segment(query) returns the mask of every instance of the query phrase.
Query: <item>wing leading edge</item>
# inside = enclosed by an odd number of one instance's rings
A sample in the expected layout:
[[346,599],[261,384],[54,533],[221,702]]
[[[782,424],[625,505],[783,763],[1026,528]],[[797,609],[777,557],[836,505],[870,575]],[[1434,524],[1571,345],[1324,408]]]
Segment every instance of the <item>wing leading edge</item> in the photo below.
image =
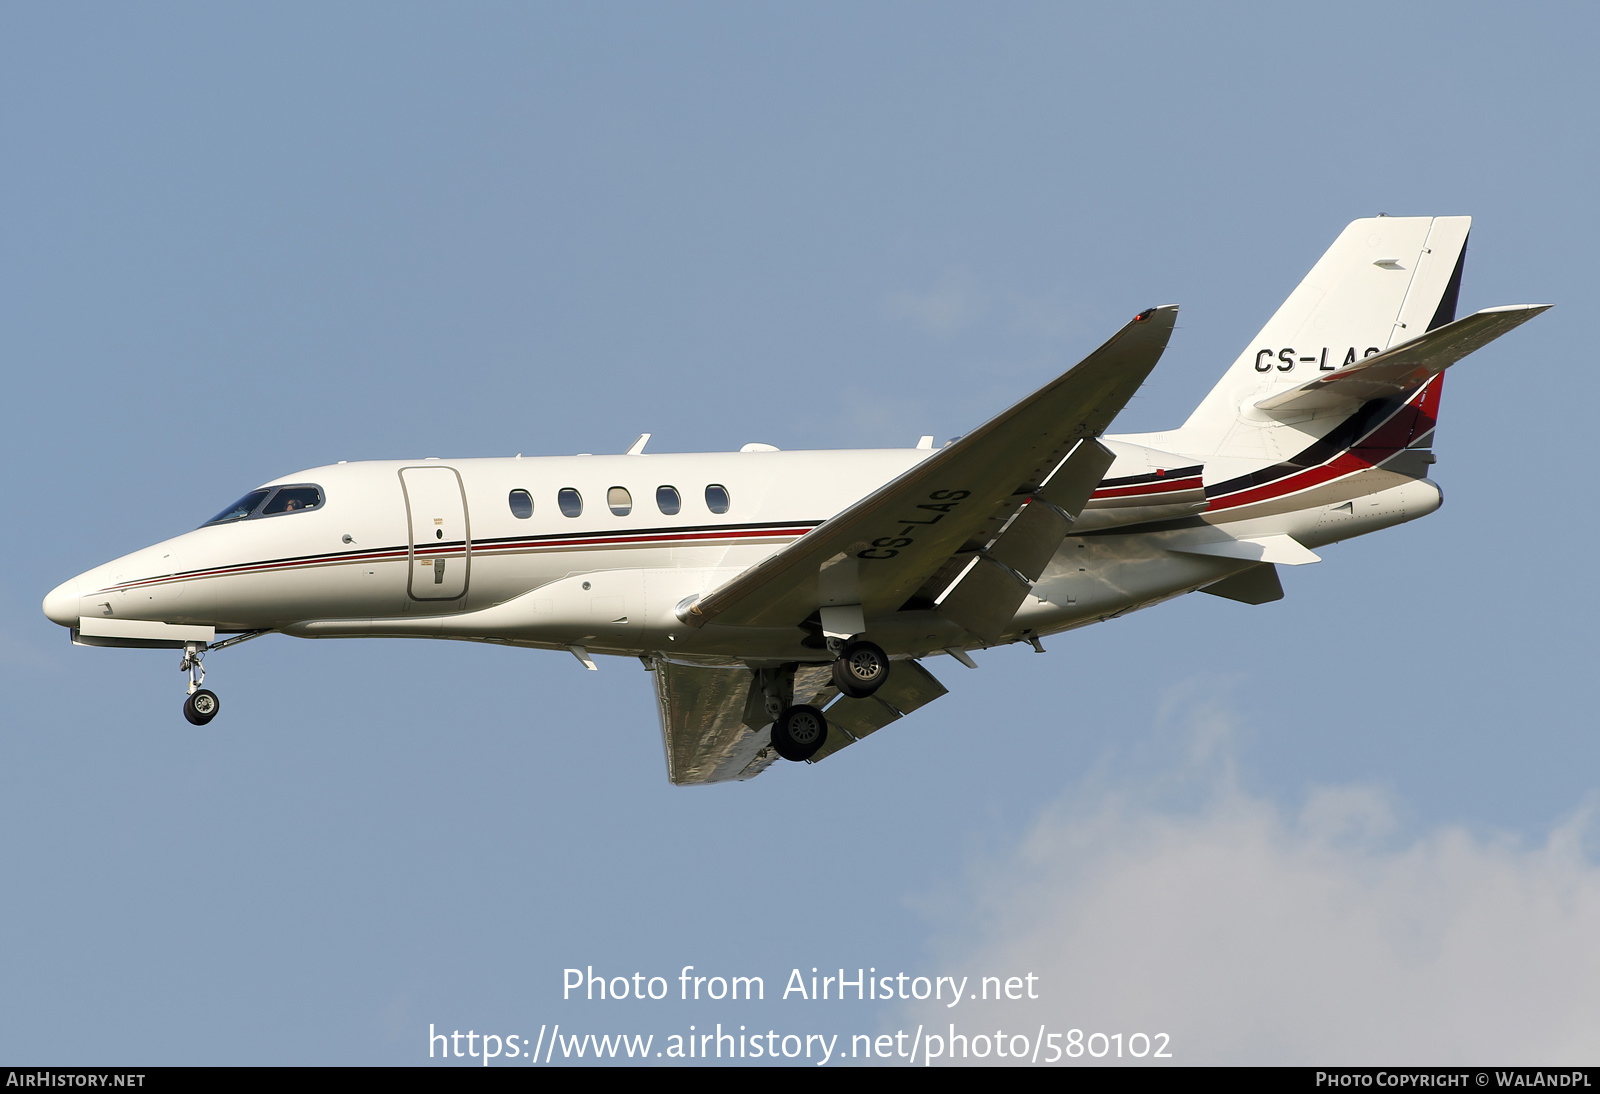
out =
[[[689,606],[682,614],[689,625],[796,626],[821,609],[848,608],[864,617],[895,611],[921,592],[936,595],[950,584],[924,589],[941,572],[964,583],[978,563],[958,556],[980,551],[1019,524],[1018,511],[1037,493],[1062,512],[1052,521],[1042,505],[1030,525],[1052,525],[1017,535],[1015,545],[1031,558],[1054,536],[1048,558],[1103,471],[1104,447],[1094,443],[1140,386],[1165,350],[1178,308],[1169,305],[1143,312],[1093,353],[1057,379]],[[1087,491],[1079,489],[1078,479],[1090,480]]]

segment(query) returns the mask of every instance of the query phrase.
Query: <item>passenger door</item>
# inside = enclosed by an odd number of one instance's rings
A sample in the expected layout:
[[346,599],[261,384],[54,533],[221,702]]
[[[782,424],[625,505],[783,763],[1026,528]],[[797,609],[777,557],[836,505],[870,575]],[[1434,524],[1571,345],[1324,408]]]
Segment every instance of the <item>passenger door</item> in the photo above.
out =
[[466,594],[470,570],[470,530],[463,486],[457,470],[446,466],[404,467],[400,472],[407,509],[410,537],[408,593],[413,600],[438,601],[459,599]]

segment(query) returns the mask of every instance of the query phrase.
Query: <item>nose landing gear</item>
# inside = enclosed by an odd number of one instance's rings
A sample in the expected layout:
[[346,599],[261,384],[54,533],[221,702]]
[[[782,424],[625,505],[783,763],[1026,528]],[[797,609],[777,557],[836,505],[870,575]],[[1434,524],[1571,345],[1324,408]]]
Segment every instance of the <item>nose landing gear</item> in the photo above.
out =
[[179,669],[189,673],[188,695],[183,706],[184,718],[193,725],[202,726],[210,722],[220,710],[220,701],[215,692],[202,687],[205,677],[205,670],[202,662],[205,652],[219,650],[271,632],[264,629],[240,632],[215,643],[192,642],[185,645]]
[[210,722],[220,710],[220,701],[214,692],[201,686],[204,680],[205,672],[202,660],[207,647],[205,643],[195,642],[185,646],[179,669],[189,673],[188,695],[183,706],[184,717],[193,725],[202,726]]
[[200,688],[187,697],[183,706],[184,717],[192,724],[202,727],[214,718],[220,708],[220,702],[216,694],[208,689]]

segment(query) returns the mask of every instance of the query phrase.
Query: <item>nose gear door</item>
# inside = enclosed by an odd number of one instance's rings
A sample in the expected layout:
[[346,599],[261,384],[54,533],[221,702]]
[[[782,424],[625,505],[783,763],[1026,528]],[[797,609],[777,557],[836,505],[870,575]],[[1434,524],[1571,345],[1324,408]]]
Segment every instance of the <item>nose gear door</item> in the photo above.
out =
[[407,508],[410,537],[408,592],[412,600],[429,601],[455,600],[466,595],[470,573],[470,530],[463,486],[458,472],[449,466],[405,467],[400,472]]

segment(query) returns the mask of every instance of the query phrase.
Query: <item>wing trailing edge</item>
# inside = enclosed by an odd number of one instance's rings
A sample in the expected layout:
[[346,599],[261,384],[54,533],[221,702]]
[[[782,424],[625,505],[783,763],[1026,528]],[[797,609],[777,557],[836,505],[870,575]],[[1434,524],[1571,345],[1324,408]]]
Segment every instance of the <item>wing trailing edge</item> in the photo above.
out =
[[1102,448],[1080,443],[1098,437],[1136,392],[1162,355],[1175,324],[1176,306],[1147,309],[1076,366],[1020,402],[829,519],[821,525],[679,612],[688,625],[795,626],[821,608],[858,606],[867,616],[896,611],[959,555],[979,550],[993,542],[1028,500],[1057,484],[1068,520],[1076,518],[1094,484],[1084,487],[1070,470],[1094,468]]

